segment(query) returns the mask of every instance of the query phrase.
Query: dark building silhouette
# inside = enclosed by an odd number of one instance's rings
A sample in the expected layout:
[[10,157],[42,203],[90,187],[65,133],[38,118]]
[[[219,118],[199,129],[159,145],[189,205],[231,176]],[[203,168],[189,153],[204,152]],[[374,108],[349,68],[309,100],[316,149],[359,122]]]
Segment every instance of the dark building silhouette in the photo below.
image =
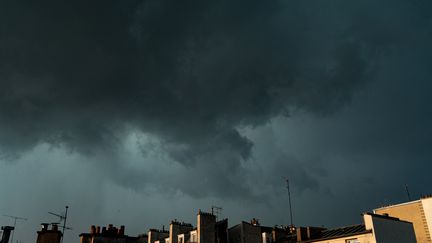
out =
[[41,231],[37,231],[37,235],[38,234],[36,243],[60,243],[61,239],[63,235],[61,231],[58,230],[58,225],[53,223],[51,229],[48,229],[49,224],[43,223],[45,224],[40,224],[43,226],[42,227]]
[[137,237],[133,237],[125,235],[125,229],[124,225],[119,228],[115,227],[111,224],[109,224],[108,227],[103,227],[92,225],[90,228],[90,233],[84,233],[80,234],[80,243],[147,243],[148,239],[147,234],[138,235]]
[[12,230],[14,230],[14,227],[10,226],[2,226],[1,229],[3,232],[2,237],[0,243],[8,243],[9,241],[10,235]]
[[218,221],[215,226],[216,242],[214,243],[228,243],[228,219],[223,219],[225,220]]

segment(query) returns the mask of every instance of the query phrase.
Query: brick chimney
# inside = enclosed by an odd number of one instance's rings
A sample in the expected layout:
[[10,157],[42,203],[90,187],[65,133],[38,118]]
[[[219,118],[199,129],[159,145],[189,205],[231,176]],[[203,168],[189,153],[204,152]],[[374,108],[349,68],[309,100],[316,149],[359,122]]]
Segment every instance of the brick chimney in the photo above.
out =
[[48,228],[48,224],[42,224],[42,228],[40,232],[39,230],[37,233],[38,234],[36,243],[60,243],[62,235],[62,232],[58,230],[58,225],[56,224],[52,224],[52,227],[50,231]]

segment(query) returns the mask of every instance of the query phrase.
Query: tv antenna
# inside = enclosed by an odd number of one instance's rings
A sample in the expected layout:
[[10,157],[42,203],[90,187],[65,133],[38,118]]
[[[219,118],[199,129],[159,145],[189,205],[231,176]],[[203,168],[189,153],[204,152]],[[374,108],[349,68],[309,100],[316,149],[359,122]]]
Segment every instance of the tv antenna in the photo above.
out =
[[212,205],[211,210],[212,215],[215,215],[216,216],[216,220],[218,219],[220,214],[222,213],[220,212],[224,209],[222,207],[214,206],[213,207]]
[[5,214],[2,216],[7,217],[14,219],[14,230],[12,231],[11,242],[13,243],[14,233],[16,229],[16,224],[18,219],[19,220],[27,221],[27,218],[20,217],[16,216],[8,215]]
[[407,195],[409,201],[411,201],[411,197],[409,191],[408,185],[406,184],[405,183],[405,188]]
[[65,206],[65,213],[63,214],[64,215],[51,212],[47,212],[50,214],[55,216],[59,218],[59,222],[60,224],[63,220],[63,226],[59,226],[62,228],[62,234],[61,243],[63,243],[65,229],[69,229],[67,230],[73,229],[71,228],[66,226],[68,210],[69,207],[67,206]]
[[291,198],[290,187],[289,183],[289,179],[286,177],[284,177],[284,178],[286,182],[286,186],[288,194],[289,205],[290,219],[290,226],[292,227],[294,226],[293,221],[292,207]]

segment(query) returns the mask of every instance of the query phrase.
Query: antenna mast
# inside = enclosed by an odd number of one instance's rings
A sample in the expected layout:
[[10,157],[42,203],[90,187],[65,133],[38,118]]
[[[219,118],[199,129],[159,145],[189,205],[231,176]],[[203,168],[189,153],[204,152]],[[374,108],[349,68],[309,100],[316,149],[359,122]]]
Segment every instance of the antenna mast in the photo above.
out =
[[405,188],[407,195],[409,201],[411,201],[411,197],[409,191],[408,186],[409,185],[405,184]]
[[13,243],[14,233],[16,229],[16,224],[17,220],[22,220],[27,221],[27,218],[20,217],[9,215],[5,215],[5,214],[2,216],[8,217],[14,219],[14,230],[12,231],[11,242],[12,243]]
[[211,208],[211,212],[213,216],[214,215],[216,216],[216,220],[218,220],[219,216],[220,215],[223,208],[221,207],[216,206],[212,206]]
[[63,243],[63,241],[65,234],[64,235],[65,229],[72,229],[66,226],[68,210],[69,207],[67,206],[65,206],[65,210],[66,208],[64,215],[59,214],[50,212],[48,212],[49,214],[59,217],[61,223],[62,220],[63,222],[63,226],[61,226],[62,228],[62,234],[61,243]]
[[294,226],[293,221],[292,207],[291,200],[290,188],[289,183],[289,179],[286,177],[285,176],[286,185],[288,193],[289,204],[290,220],[291,227]]

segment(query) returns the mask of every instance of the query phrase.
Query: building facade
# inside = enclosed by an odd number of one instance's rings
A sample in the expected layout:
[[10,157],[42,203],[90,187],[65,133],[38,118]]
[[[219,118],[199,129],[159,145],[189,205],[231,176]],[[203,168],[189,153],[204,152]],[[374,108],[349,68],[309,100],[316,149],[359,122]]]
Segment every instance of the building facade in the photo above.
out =
[[52,228],[50,229],[48,229],[48,224],[43,223],[45,224],[42,224],[42,229],[39,231],[37,231],[37,243],[60,243],[61,239],[63,235],[61,231],[58,230],[58,225],[56,224],[52,224]]
[[416,243],[416,240],[412,223],[410,222],[400,220],[397,218],[374,214],[372,213],[365,213],[363,217],[364,224],[328,230],[324,230],[320,233],[314,236],[318,238],[310,239],[301,239],[297,242],[308,243]]
[[418,200],[408,202],[389,206],[379,208],[374,210],[374,213],[382,215],[387,215],[399,218],[406,221],[412,222],[413,224],[416,237],[418,243],[432,243],[431,235],[432,229],[432,196],[425,196]]
[[125,234],[125,229],[124,225],[119,228],[115,227],[111,224],[107,227],[103,227],[91,225],[89,233],[84,233],[80,234],[80,243],[148,243],[148,238],[146,234],[139,235],[136,237],[132,237]]

